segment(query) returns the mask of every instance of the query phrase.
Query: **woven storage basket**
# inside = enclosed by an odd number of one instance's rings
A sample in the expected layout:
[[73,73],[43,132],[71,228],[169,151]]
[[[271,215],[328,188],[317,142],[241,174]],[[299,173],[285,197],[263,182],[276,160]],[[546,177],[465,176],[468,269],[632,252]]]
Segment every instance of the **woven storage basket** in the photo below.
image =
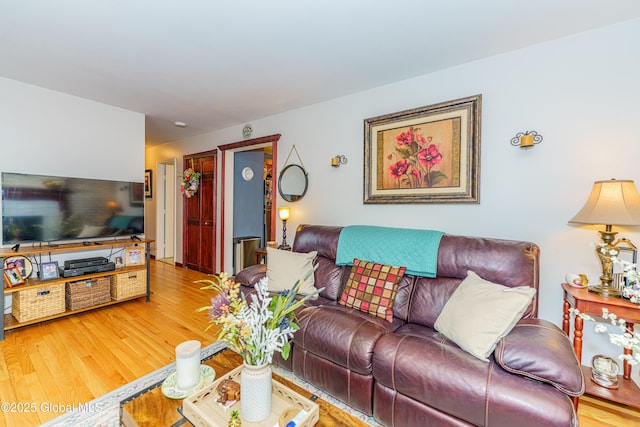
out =
[[110,289],[111,285],[111,281],[109,277],[98,278],[90,279],[67,283],[65,295],[66,305],[67,309],[72,310],[77,310],[111,301],[111,294]]
[[112,276],[111,287],[111,296],[114,300],[118,300],[135,296],[146,294],[146,270],[140,270],[131,272],[123,273]]
[[20,322],[24,322],[53,315],[65,312],[65,283],[60,283],[51,285],[33,288],[13,293],[12,302],[12,315]]

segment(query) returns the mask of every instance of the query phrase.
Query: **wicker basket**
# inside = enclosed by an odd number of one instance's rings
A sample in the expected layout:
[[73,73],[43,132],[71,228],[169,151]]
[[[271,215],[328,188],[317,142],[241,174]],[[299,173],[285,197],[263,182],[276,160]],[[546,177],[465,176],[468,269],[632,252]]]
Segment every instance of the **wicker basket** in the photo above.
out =
[[51,285],[33,288],[13,293],[12,302],[12,315],[20,322],[24,322],[49,316],[65,312],[65,283],[60,283]]
[[111,301],[111,294],[110,289],[111,285],[111,281],[109,277],[103,277],[99,278],[89,279],[67,283],[65,295],[66,305],[67,309],[72,310],[77,310]]
[[131,272],[123,273],[112,276],[111,287],[111,297],[115,300],[119,300],[127,298],[146,294],[146,270],[140,270]]

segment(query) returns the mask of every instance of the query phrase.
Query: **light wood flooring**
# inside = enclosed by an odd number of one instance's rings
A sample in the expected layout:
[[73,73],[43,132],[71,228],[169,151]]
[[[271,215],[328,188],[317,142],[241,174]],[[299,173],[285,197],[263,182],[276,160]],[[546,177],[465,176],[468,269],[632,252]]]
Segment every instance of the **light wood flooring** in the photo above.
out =
[[[200,285],[192,282],[207,275],[152,260],[151,269],[152,302],[146,303],[144,298],[7,332],[5,341],[0,341],[0,402],[10,405],[12,409],[24,409],[21,413],[2,411],[0,415],[0,426],[36,426],[59,415],[68,408],[93,399],[174,361],[174,349],[178,343],[191,339],[200,340],[204,346],[213,342],[213,332],[205,332],[207,319],[205,314],[194,312],[197,308],[208,304],[209,293],[200,290]],[[640,426],[640,411],[584,396],[579,407],[580,425],[584,427],[607,426]]]

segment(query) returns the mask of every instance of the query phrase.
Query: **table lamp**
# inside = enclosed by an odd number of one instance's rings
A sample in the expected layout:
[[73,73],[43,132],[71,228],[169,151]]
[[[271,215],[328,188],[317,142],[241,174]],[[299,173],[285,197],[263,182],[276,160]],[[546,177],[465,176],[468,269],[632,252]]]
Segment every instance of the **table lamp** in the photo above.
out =
[[640,225],[640,197],[633,180],[617,180],[613,179],[608,181],[596,181],[587,201],[580,211],[571,219],[569,223],[605,225],[605,231],[600,231],[601,243],[596,246],[596,254],[601,264],[602,272],[600,278],[601,284],[589,287],[589,291],[599,294],[606,297],[613,296],[619,297],[622,293],[611,285],[613,280],[612,274],[613,266],[613,260],[619,253],[618,243],[615,239],[617,232],[612,231],[612,225],[624,225],[629,226]]
[[277,248],[280,249],[285,250],[289,250],[292,248],[287,244],[286,239],[286,222],[289,218],[290,214],[290,210],[288,207],[284,207],[278,209],[280,219],[282,220],[283,224],[283,237],[282,244]]

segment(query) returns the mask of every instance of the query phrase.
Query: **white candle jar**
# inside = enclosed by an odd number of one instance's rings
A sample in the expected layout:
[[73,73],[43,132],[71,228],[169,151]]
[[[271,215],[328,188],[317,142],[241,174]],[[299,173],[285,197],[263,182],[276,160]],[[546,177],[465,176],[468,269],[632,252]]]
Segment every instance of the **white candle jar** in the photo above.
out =
[[196,340],[189,340],[178,345],[175,350],[176,354],[176,384],[178,389],[183,390],[188,390],[194,387],[199,383],[200,377],[201,351],[201,343]]

